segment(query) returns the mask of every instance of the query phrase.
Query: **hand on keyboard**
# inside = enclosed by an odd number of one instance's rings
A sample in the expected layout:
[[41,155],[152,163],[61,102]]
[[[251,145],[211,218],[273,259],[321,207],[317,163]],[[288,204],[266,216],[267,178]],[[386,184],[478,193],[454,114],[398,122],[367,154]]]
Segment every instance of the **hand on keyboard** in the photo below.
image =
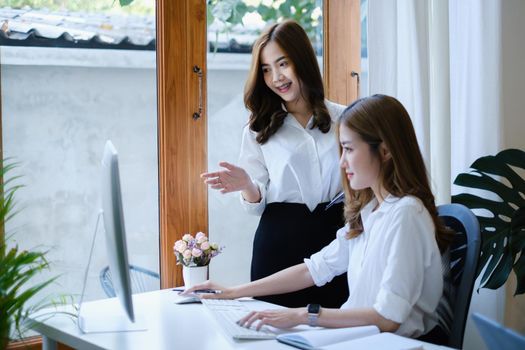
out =
[[227,334],[235,339],[273,339],[276,335],[270,332],[266,329],[254,329],[251,327],[243,327],[237,322],[250,313],[250,310],[243,303],[238,300],[203,299],[201,299],[202,302],[217,320],[221,327]]
[[283,308],[281,309],[273,309],[261,311],[252,311],[240,320],[239,324],[246,327],[250,327],[255,324],[257,330],[266,325],[272,326],[277,328],[286,329],[302,324],[306,314],[306,308]]

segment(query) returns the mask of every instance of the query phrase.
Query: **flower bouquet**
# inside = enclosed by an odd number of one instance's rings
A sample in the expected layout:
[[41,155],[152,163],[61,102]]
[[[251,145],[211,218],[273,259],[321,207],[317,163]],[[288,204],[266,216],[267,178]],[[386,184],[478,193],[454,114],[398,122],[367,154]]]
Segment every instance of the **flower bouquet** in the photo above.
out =
[[208,279],[208,267],[210,260],[221,252],[222,248],[217,245],[219,244],[209,242],[207,236],[202,232],[197,232],[194,238],[191,234],[184,234],[181,240],[176,241],[174,247],[174,254],[176,255],[177,263],[183,265],[183,277],[186,289],[192,286],[203,282]]
[[176,255],[177,263],[187,267],[198,266],[207,266],[212,258],[218,255],[222,251],[222,247],[220,247],[215,243],[210,243],[207,236],[202,232],[197,232],[194,238],[190,233],[183,235],[182,239],[175,242],[174,249],[174,254]]

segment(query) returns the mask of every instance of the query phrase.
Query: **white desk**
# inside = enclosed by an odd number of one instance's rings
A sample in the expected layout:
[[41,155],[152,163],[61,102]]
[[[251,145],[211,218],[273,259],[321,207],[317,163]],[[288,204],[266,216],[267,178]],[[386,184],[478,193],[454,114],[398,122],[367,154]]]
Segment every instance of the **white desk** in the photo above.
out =
[[[212,315],[199,304],[193,304],[179,305],[174,303],[178,296],[176,292],[167,289],[148,293],[133,295],[135,312],[138,317],[147,317],[148,331],[83,334],[78,330],[75,319],[70,316],[59,314],[47,319],[36,317],[32,318],[36,323],[33,328],[43,335],[44,350],[56,350],[57,342],[63,343],[77,349],[106,349],[139,350],[150,349],[154,350],[175,349],[224,350],[234,349],[245,350],[263,350],[274,349],[291,350],[295,348],[280,343],[274,340],[236,341],[226,335]],[[82,306],[89,312],[100,310],[101,313],[121,309],[118,299],[113,298],[86,303]],[[255,301],[247,301],[248,307],[257,310],[271,308],[271,304]],[[447,348],[425,343],[425,349],[434,350]],[[58,309],[74,312],[71,306]]]

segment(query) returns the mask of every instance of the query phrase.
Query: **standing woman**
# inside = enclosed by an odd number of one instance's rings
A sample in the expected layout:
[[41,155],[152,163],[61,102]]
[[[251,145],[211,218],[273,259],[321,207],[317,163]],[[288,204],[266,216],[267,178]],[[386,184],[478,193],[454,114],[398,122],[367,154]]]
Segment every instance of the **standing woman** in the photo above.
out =
[[[254,239],[251,272],[251,279],[256,280],[297,264],[332,241],[338,228],[343,225],[343,204],[337,204],[327,209],[327,203],[342,191],[338,163],[338,147],[334,122],[343,110],[344,106],[325,100],[322,78],[313,48],[303,28],[294,21],[289,20],[271,26],[264,31],[253,46],[252,63],[244,94],[245,107],[251,112],[248,125],[244,128],[239,162],[239,166],[224,162],[219,163],[223,170],[207,173],[201,175],[210,187],[224,193],[240,191],[241,203],[248,213],[262,215]],[[324,287],[314,286],[302,291],[259,298],[266,301],[289,307],[296,307],[311,303],[322,303],[330,307],[340,307],[348,297],[347,277],[343,274]]]

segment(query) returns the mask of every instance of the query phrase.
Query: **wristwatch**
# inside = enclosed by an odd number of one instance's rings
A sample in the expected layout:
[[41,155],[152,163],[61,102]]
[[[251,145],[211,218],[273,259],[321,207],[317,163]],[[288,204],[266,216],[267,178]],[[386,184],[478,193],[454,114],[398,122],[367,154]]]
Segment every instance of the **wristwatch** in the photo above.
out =
[[320,314],[321,310],[321,306],[318,304],[308,304],[307,306],[308,318],[308,322],[309,326],[316,327],[318,324],[318,318]]

